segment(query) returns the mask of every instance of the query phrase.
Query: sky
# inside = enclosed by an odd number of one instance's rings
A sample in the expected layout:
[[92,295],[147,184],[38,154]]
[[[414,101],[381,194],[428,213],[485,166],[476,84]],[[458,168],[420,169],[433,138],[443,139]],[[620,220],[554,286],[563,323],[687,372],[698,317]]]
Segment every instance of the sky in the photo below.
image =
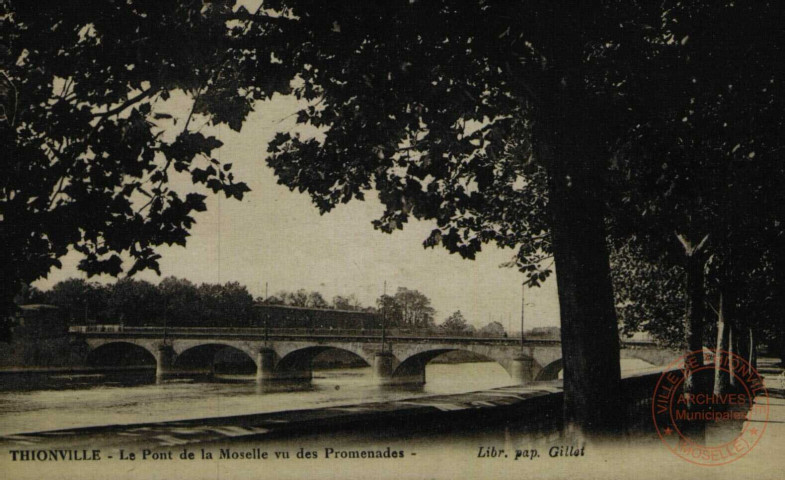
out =
[[[429,222],[412,220],[402,229],[389,235],[373,229],[371,222],[381,214],[382,206],[373,192],[367,193],[365,201],[353,201],[321,216],[308,196],[278,184],[272,169],[265,164],[267,144],[276,132],[296,129],[294,113],[300,105],[291,97],[278,96],[259,104],[238,133],[225,126],[211,130],[225,145],[213,153],[222,162],[231,163],[236,179],[247,183],[251,190],[242,201],[208,194],[207,212],[198,212],[186,246],[158,247],[162,277],[148,270],[134,277],[156,283],[170,274],[197,283],[241,282],[256,297],[264,294],[266,286],[270,294],[301,289],[320,291],[329,302],[334,295],[356,295],[363,305],[373,305],[387,283],[387,293],[393,293],[399,287],[419,290],[432,300],[438,324],[454,311],[460,310],[469,322],[479,327],[493,320],[500,321],[509,330],[519,330],[523,274],[514,269],[498,267],[513,257],[513,250],[486,245],[475,260],[466,260],[441,248],[424,249],[422,243],[434,226]],[[541,288],[526,289],[525,329],[559,325],[555,277],[551,277]],[[87,278],[76,267],[80,257],[73,251],[63,259],[63,267],[34,284],[46,290],[58,281],[71,277]],[[182,118],[191,107],[184,95],[175,97],[158,109]],[[187,179],[178,179],[173,183],[181,192],[198,191]],[[95,281],[112,282],[114,278],[94,277]]]

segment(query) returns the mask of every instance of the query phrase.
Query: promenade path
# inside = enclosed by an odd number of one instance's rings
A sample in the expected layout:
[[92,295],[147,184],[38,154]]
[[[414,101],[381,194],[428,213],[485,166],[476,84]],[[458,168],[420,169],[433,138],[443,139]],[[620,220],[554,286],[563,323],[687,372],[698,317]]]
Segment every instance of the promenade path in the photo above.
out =
[[[785,369],[772,359],[763,359],[758,366],[758,371],[763,377],[768,393],[769,417],[766,423],[761,440],[749,453],[743,460],[755,463],[780,465],[779,478],[785,479]],[[748,422],[744,427],[762,429],[762,421]],[[756,404],[763,404],[766,400],[758,396]],[[767,478],[753,475],[749,478]],[[755,472],[754,465],[750,467]]]

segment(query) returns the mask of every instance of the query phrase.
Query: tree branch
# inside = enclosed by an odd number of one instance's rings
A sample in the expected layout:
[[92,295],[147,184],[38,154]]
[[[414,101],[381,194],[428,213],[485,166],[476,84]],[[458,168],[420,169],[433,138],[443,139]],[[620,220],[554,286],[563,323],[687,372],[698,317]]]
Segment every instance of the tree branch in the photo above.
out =
[[106,118],[116,114],[119,114],[130,106],[147,97],[155,93],[158,89],[154,86],[153,86],[138,95],[129,99],[125,102],[116,108],[94,114],[94,117],[102,117],[102,121]]
[[705,245],[709,238],[709,234],[706,234],[698,244],[699,245],[693,245],[685,236],[678,232],[674,232],[676,237],[684,248],[687,255],[691,256],[701,251]]
[[[112,116],[120,113],[129,107],[146,98],[158,92],[158,87],[152,86],[138,95],[128,100],[116,108],[94,115],[94,118],[100,117],[100,119],[85,137],[81,143],[87,144],[95,133],[106,120]],[[59,193],[65,179],[68,175],[70,171],[71,165],[68,165],[59,182],[59,187],[50,198],[46,210],[50,209],[54,201]],[[72,160],[75,161],[78,156],[77,154]]]

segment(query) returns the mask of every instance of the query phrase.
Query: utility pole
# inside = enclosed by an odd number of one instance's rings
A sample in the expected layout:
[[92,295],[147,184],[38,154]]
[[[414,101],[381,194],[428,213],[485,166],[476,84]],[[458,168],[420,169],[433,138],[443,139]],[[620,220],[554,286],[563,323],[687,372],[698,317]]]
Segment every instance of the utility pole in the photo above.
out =
[[164,311],[164,316],[163,321],[164,319],[163,330],[163,344],[166,345],[167,343],[167,316],[168,304],[168,300],[169,299],[165,300]]
[[522,284],[521,297],[521,326],[520,339],[521,353],[525,352],[524,351],[524,330],[525,308],[525,289],[526,285],[525,280]]
[[383,354],[385,349],[386,335],[386,297],[387,283],[385,279],[384,284],[382,302],[382,334],[381,339],[382,344],[381,346]]
[[521,298],[520,353],[513,358],[513,360],[510,373],[512,377],[523,384],[532,380],[533,376],[533,361],[531,357],[526,355],[524,344],[525,340],[524,336],[525,318],[525,289],[526,285],[525,281],[522,283]]
[[[507,325],[507,329],[506,331],[511,333],[511,313],[508,312]],[[500,317],[500,320],[503,320],[503,317]]]

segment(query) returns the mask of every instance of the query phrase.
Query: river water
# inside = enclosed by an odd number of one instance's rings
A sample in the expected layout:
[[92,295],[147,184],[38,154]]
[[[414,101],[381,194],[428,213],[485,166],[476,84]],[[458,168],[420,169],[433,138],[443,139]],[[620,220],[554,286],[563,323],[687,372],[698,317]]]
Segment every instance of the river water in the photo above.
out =
[[[373,402],[442,394],[462,393],[506,386],[513,383],[506,371],[495,362],[480,363],[443,364],[433,363],[426,366],[426,385],[416,388],[375,386],[370,368],[316,370],[311,385],[286,386],[262,390],[254,381],[253,376],[225,375],[207,381],[203,378],[185,378],[156,384],[153,373],[137,374],[118,372],[110,374],[51,374],[32,376],[6,376],[0,384],[0,435],[5,435],[90,426],[139,423],[261,413]],[[629,372],[648,367],[642,361],[623,361],[622,369]]]
[[29,377],[22,383],[3,380],[0,390],[0,435],[88,426],[135,423],[247,414],[312,408],[408,398],[427,395],[457,393],[498,387],[511,384],[511,379],[505,370],[496,363],[428,364],[426,374],[427,382],[422,388],[381,387],[374,385],[371,368],[361,368],[315,371],[311,386],[282,386],[277,391],[263,390],[254,382],[252,376],[224,376],[208,381],[188,378],[156,384],[151,375],[134,375],[129,373],[72,375],[57,374]]
[[[91,448],[102,448],[103,462],[60,462],[52,466],[45,462],[7,462],[8,452],[0,452],[0,469],[9,478],[227,478],[422,478],[604,478],[628,477],[647,478],[680,477],[689,472],[691,479],[716,479],[716,470],[699,468],[684,470],[689,464],[676,459],[653,432],[648,436],[625,437],[587,446],[585,456],[553,456],[552,451],[584,446],[556,433],[532,434],[511,424],[486,426],[478,419],[477,428],[456,430],[442,429],[412,433],[404,429],[370,428],[359,431],[314,432],[287,437],[222,439],[211,442],[170,448],[176,460],[120,462],[118,448],[139,452],[148,445],[117,446],[116,440],[102,447],[102,436],[127,435],[119,430],[90,436]],[[224,376],[211,381],[184,379],[156,384],[153,375],[134,377],[127,372],[108,375],[55,374],[24,377],[22,384],[10,374],[0,377],[0,435],[67,428],[236,415],[313,408],[482,390],[512,384],[508,373],[496,363],[428,364],[426,374],[428,383],[420,389],[383,389],[374,385],[370,368],[314,371],[315,377],[310,388],[260,392],[251,376]],[[740,466],[731,479],[754,470],[759,478],[781,478],[781,464],[774,453],[767,453],[760,447],[763,457],[751,454],[730,466]],[[406,453],[399,459],[332,460],[327,452],[382,451],[389,449]],[[243,452],[255,449],[268,452],[271,459],[221,460],[221,451]],[[636,360],[622,360],[622,371],[627,374],[651,371],[651,366]],[[50,436],[45,445],[63,449],[69,443]],[[186,448],[197,455],[197,460],[179,460],[178,454]],[[482,456],[490,448],[510,452],[510,456]],[[518,458],[518,452],[540,452],[537,459]],[[298,452],[319,454],[311,460],[302,460]],[[280,461],[277,451],[288,451],[292,458]],[[641,469],[641,460],[657,468]],[[520,417],[516,421],[524,425],[530,420]],[[203,456],[205,451],[213,453],[213,459]],[[770,444],[778,446],[776,437]]]

